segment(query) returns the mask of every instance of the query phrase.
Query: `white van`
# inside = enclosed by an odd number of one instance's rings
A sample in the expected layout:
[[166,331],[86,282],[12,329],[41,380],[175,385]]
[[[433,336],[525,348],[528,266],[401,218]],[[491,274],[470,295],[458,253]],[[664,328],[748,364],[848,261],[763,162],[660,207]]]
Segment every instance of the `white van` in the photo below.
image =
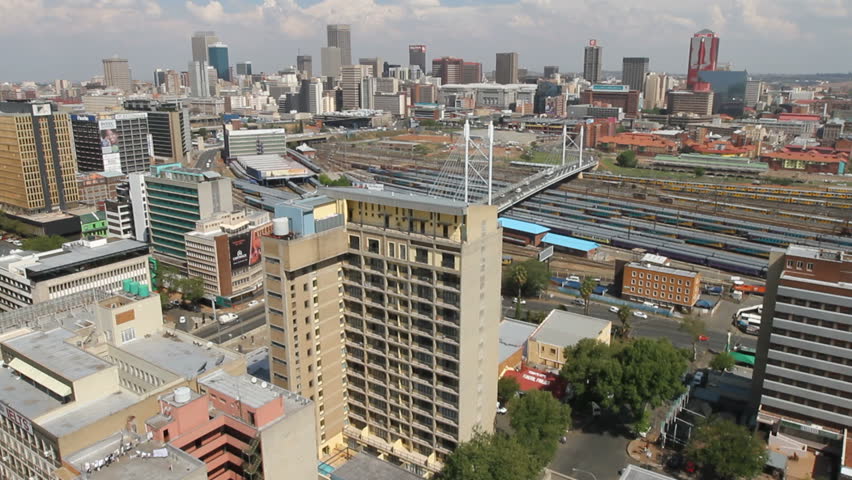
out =
[[239,316],[237,314],[233,313],[228,313],[220,315],[218,320],[220,324],[226,324],[238,320]]

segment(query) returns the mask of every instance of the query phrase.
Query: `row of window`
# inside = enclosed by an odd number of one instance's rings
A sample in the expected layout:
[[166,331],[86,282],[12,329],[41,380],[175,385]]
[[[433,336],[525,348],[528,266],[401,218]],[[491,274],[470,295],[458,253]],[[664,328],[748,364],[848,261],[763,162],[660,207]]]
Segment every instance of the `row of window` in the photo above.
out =
[[[675,278],[670,276],[662,275],[664,276],[657,275],[653,275],[653,281],[666,283],[667,282],[674,284],[675,282]],[[677,285],[683,285],[690,288],[691,281],[687,280],[677,279],[676,281]],[[638,272],[638,279],[645,279],[645,274],[642,272]],[[637,277],[637,273],[635,270],[631,272],[631,277]],[[646,279],[651,280],[652,276],[649,272]]]

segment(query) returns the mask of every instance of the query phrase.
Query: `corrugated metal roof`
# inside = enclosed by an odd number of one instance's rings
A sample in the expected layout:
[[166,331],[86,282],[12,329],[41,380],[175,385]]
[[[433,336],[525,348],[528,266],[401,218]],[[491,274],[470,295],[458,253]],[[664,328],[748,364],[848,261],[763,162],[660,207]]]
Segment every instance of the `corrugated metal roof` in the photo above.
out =
[[534,235],[545,233],[550,231],[550,228],[528,222],[502,217],[498,219],[503,228],[522,232]]
[[552,233],[547,233],[542,240],[543,242],[548,244],[580,251],[588,252],[600,248],[597,243],[572,237],[569,237]]

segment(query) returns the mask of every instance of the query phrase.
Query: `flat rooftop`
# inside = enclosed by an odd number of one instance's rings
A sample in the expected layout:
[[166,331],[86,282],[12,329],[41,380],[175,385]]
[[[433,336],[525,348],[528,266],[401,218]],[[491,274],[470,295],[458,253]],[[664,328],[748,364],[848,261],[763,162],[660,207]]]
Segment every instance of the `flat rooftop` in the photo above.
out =
[[254,155],[238,156],[236,160],[245,167],[258,171],[262,177],[266,179],[283,178],[298,178],[308,176],[312,176],[313,172],[306,167],[301,163],[284,155],[274,154],[264,154],[262,155]]
[[141,397],[127,390],[121,389],[112,393],[108,393],[94,401],[82,404],[75,403],[73,407],[59,413],[41,418],[40,426],[58,438],[77,431],[84,427],[123,410],[141,401]]
[[31,419],[36,418],[49,412],[61,406],[61,402],[55,399],[40,389],[16,377],[9,368],[0,368],[0,401],[11,407],[24,416]]
[[321,188],[320,193],[334,199],[343,199],[396,207],[407,208],[415,210],[434,212],[452,215],[466,215],[468,205],[460,201],[417,194],[409,194],[390,191],[367,190],[358,188],[346,187]]
[[517,231],[533,235],[537,235],[548,232],[551,229],[537,224],[513,219],[501,217],[498,220],[501,226],[505,229]]
[[633,465],[627,465],[622,471],[619,480],[676,480],[672,477],[649,470]]
[[500,324],[499,333],[498,362],[502,363],[503,361],[523,347],[524,343],[536,329],[538,325],[511,319],[504,319]]
[[117,241],[109,242],[104,245],[91,247],[80,245],[75,245],[60,253],[40,258],[37,264],[25,267],[29,275],[38,275],[74,267],[82,267],[94,261],[102,260],[131,253],[137,252],[141,255],[148,255],[148,244],[128,239],[123,239]]
[[120,455],[118,460],[96,471],[93,470],[84,477],[90,480],[181,480],[188,477],[200,469],[206,469],[205,463],[178,449],[155,441],[148,441],[141,443],[130,433],[120,432],[85,449],[68,456],[65,460],[83,474],[87,474],[87,467],[105,458],[116,451],[127,450]]
[[188,341],[183,340],[178,337],[164,337],[160,334],[155,334],[148,338],[140,338],[120,346],[120,349],[126,352],[174,373],[183,378],[189,379],[197,377],[207,370],[213,369],[226,362],[232,361],[238,358],[238,354],[214,346],[209,349],[204,345],[196,345]]
[[695,277],[699,274],[696,272],[679,269],[658,265],[633,262],[627,265],[627,266],[648,271],[650,271],[667,274],[688,277]]
[[244,404],[252,408],[259,408],[268,403],[282,397],[285,401],[285,413],[291,413],[309,404],[309,400],[296,394],[258,379],[253,383],[250,375],[232,375],[220,370],[197,380],[199,383],[211,389],[222,393],[232,398],[238,398]]
[[597,338],[603,329],[610,325],[610,321],[584,315],[561,310],[552,310],[530,338],[540,342],[563,347],[572,346],[586,338]]
[[422,478],[401,468],[364,453],[359,453],[351,459],[331,473],[331,480],[417,480]]
[[112,366],[112,364],[73,345],[69,344],[65,341],[75,335],[71,332],[60,327],[49,331],[36,331],[16,337],[3,343],[4,347],[9,349],[26,358],[28,363],[36,363],[56,374],[70,381],[75,381],[93,374]]

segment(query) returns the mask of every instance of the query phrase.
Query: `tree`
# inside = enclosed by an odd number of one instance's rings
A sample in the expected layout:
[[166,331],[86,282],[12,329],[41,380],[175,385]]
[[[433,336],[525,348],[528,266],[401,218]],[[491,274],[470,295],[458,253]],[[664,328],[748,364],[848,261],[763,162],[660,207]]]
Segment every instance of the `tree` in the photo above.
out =
[[179,289],[179,284],[180,276],[178,268],[176,267],[159,261],[158,265],[156,289],[160,291],[164,289],[178,291]]
[[520,386],[514,377],[503,377],[498,380],[497,391],[497,396],[499,401],[504,404],[515,396],[520,389]]
[[52,235],[50,236],[43,236],[27,238],[22,241],[22,248],[25,250],[31,250],[41,252],[53,250],[61,248],[62,244],[67,242],[68,240],[61,236],[57,235]]
[[202,277],[190,277],[181,279],[179,283],[180,285],[180,290],[183,300],[187,302],[194,303],[204,297],[204,283]]
[[616,158],[616,162],[620,167],[631,168],[635,168],[638,163],[635,152],[631,150],[626,150],[618,154]]
[[594,339],[582,339],[575,346],[565,348],[565,363],[560,374],[572,388],[575,402],[584,406],[594,401],[604,408],[614,408],[617,404],[616,395],[620,393],[623,372],[621,364],[617,357],[618,349]]
[[528,276],[527,271],[524,265],[520,264],[513,267],[511,274],[511,278],[516,287],[518,292],[517,298],[517,304],[520,305],[523,289],[526,285],[528,280]]
[[534,463],[534,458],[527,454],[527,446],[520,443],[516,437],[504,434],[486,434],[477,431],[472,439],[459,445],[445,461],[443,470],[439,474],[437,478],[441,480],[530,480],[536,479],[539,469]]
[[654,408],[670,400],[684,391],[681,379],[688,366],[684,352],[674,347],[668,339],[655,339],[639,338],[627,344],[618,357],[623,368],[621,389],[618,396],[619,404],[629,407],[635,416],[639,414],[649,405]]
[[550,281],[551,274],[548,265],[535,259],[531,259],[523,262],[516,263],[504,274],[503,285],[503,289],[506,295],[515,295],[519,293],[519,285],[515,278],[515,273],[518,268],[523,269],[526,275],[525,282],[521,283],[520,296],[536,296],[540,291],[545,289]]
[[318,177],[318,180],[322,185],[335,187],[346,186],[351,186],[351,182],[349,179],[342,175],[335,179],[333,179],[325,173],[321,173]]
[[731,479],[744,478],[749,479],[758,475],[765,465],[767,457],[766,447],[763,441],[746,427],[737,425],[730,421],[718,418],[711,418],[696,429],[686,449],[686,455],[700,466],[708,478]]
[[709,364],[710,368],[711,368],[720,372],[723,372],[731,368],[735,365],[735,360],[732,354],[728,352],[722,352],[714,357]]
[[439,126],[438,122],[433,119],[420,119],[419,122],[420,126],[424,127],[433,128]]
[[595,287],[597,286],[597,282],[593,278],[589,277],[585,277],[581,283],[579,290],[580,294],[584,301],[584,311],[585,315],[589,315],[590,302],[590,298],[593,292]]
[[418,144],[413,147],[413,153],[417,154],[418,155],[427,155],[429,152],[429,148],[426,146],[422,144]]
[[511,417],[511,424],[518,442],[525,447],[537,461],[537,467],[542,468],[552,459],[556,451],[558,441],[568,427],[571,417],[571,410],[569,406],[558,401],[550,392],[538,390],[528,391],[524,396],[512,399],[509,403],[509,409]]
[[695,167],[694,169],[694,173],[695,177],[701,177],[705,175],[706,171],[707,170],[703,167]]
[[198,135],[206,139],[208,134],[208,130],[207,129],[202,127],[198,131]]
[[628,339],[631,330],[630,319],[632,315],[632,310],[626,305],[619,308],[617,315],[621,323],[620,330],[620,337],[623,339]]
[[688,317],[683,320],[680,329],[690,334],[692,341],[692,347],[693,351],[692,360],[695,361],[697,357],[697,343],[702,335],[704,335],[706,328],[704,321],[693,317]]
[[160,290],[159,295],[160,300],[161,308],[165,308],[169,303],[170,301],[170,297],[167,291],[163,290]]
[[520,156],[521,161],[530,162],[533,160],[533,154],[528,151],[524,151]]

